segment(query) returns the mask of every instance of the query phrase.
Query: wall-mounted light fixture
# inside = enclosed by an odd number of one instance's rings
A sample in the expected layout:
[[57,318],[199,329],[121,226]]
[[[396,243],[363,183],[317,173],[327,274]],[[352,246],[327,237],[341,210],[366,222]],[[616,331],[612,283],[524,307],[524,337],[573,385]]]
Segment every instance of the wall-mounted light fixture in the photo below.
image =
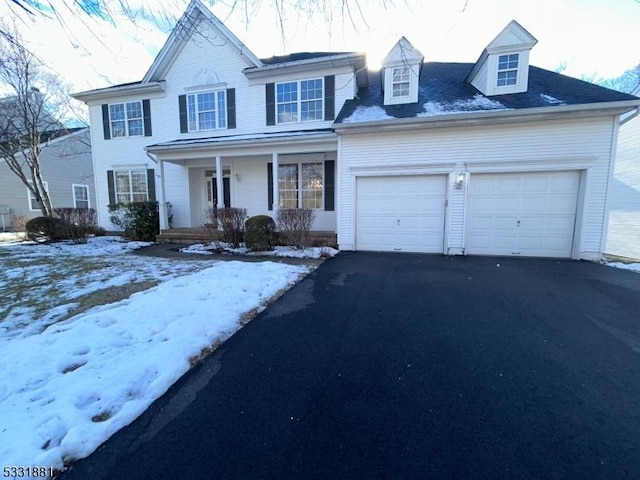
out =
[[240,182],[241,180],[241,175],[239,173],[235,173],[234,177],[237,182]]
[[466,174],[464,173],[459,173],[458,175],[457,173],[455,184],[456,188],[460,189],[463,188],[465,182],[466,176]]

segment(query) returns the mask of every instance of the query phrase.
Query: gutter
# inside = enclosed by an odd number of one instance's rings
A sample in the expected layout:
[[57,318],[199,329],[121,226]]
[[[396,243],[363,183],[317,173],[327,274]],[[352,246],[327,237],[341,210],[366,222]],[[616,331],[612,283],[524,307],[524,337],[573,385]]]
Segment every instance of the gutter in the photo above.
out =
[[329,63],[332,67],[347,66],[351,66],[356,61],[365,62],[365,53],[349,53],[339,55],[287,62],[270,65],[266,65],[261,67],[249,67],[242,70],[245,75],[248,79],[268,77],[272,75],[276,72],[296,69],[307,70],[324,66]]
[[124,95],[138,95],[152,93],[160,93],[165,91],[165,81],[160,81],[156,82],[142,83],[117,87],[110,87],[76,93],[70,95],[77,100],[85,102],[104,100]]
[[620,120],[619,125],[621,126],[625,124],[639,115],[640,115],[640,106],[635,109],[635,111],[626,116]]
[[390,118],[382,120],[364,122],[342,123],[333,123],[334,130],[342,134],[358,133],[364,131],[389,131],[405,129],[408,125],[418,128],[437,128],[466,125],[484,125],[559,119],[581,117],[591,117],[609,115],[619,115],[640,107],[640,99],[604,103],[573,105],[564,105],[549,107],[540,107],[524,109],[506,109],[437,115],[421,117],[401,118]]
[[171,151],[177,151],[183,149],[191,151],[198,150],[209,150],[212,148],[226,148],[231,149],[255,146],[271,145],[276,143],[297,144],[313,143],[318,141],[333,140],[337,138],[335,132],[324,132],[319,134],[300,136],[284,136],[276,138],[266,138],[241,140],[217,141],[179,144],[147,146],[145,150],[147,154],[156,152]]

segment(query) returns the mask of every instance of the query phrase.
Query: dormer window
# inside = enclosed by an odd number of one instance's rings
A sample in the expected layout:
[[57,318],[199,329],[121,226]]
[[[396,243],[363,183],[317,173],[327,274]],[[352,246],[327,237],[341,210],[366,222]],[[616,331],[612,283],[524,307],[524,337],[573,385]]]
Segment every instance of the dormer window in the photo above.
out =
[[517,84],[519,53],[512,54],[500,55],[498,58],[497,86],[509,86]]
[[408,67],[393,68],[392,79],[392,97],[405,97],[409,95],[410,91],[410,87],[411,69]]

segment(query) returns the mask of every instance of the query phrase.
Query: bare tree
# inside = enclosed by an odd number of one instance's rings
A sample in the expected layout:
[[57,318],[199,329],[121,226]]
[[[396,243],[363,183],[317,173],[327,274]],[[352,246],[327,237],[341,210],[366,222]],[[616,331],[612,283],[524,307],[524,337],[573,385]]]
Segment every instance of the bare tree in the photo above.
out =
[[[97,18],[115,24],[123,20],[128,20],[135,24],[139,20],[144,19],[155,23],[162,28],[171,29],[177,20],[177,16],[184,10],[186,0],[156,0],[148,2],[131,2],[127,0],[94,0],[90,1],[68,0],[5,0],[13,9],[16,16],[25,15],[34,18],[39,15],[55,18],[62,26],[66,27],[65,18],[69,15],[85,20]],[[201,0],[209,6],[221,3],[244,18],[248,25],[251,18],[265,11],[271,12],[275,17],[284,39],[286,27],[290,20],[289,16],[293,12],[299,19],[322,15],[330,25],[336,20],[357,29],[361,25],[367,26],[365,11],[367,4],[375,4],[388,8],[394,4],[396,0]],[[7,36],[7,32],[0,30],[0,34]],[[469,0],[464,0],[464,10]],[[408,0],[401,0],[405,5]]]
[[43,143],[51,139],[66,133],[61,120],[64,109],[63,105],[62,84],[52,75],[48,73],[37,57],[25,47],[15,30],[4,28],[10,35],[0,37],[0,86],[10,94],[0,100],[0,157],[33,195],[45,216],[52,216],[54,211],[42,176],[40,159]]

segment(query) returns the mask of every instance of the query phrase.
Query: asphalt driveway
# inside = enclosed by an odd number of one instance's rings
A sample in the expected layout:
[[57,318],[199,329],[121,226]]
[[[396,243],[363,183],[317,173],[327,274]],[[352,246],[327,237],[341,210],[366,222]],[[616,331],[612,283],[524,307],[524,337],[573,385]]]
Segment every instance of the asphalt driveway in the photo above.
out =
[[223,347],[179,381],[139,419],[113,437],[92,456],[74,465],[63,478],[70,479],[428,479],[640,479],[640,275],[586,262],[472,257],[451,257],[403,254],[343,253],[323,265],[233,337]]

